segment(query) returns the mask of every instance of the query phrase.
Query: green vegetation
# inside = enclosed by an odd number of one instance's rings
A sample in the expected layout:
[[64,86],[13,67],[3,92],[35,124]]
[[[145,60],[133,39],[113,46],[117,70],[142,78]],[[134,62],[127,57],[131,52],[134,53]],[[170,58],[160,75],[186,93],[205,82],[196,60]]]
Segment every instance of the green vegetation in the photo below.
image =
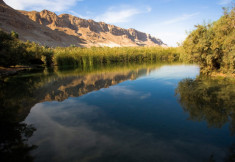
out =
[[235,29],[234,25],[235,21],[235,7],[230,10],[224,9],[224,15],[217,21],[209,24],[201,25],[197,25],[195,30],[190,33],[181,47],[174,48],[152,47],[118,47],[114,48],[104,47],[99,47],[83,48],[72,45],[69,47],[65,47],[49,48],[41,46],[33,42],[23,42],[18,39],[19,37],[17,33],[11,31],[10,35],[0,30],[0,66],[8,67],[18,65],[44,65],[48,66],[52,65],[65,66],[71,66],[86,69],[87,67],[94,68],[101,65],[111,65],[119,63],[126,65],[133,63],[153,63],[165,61],[170,62],[181,61],[198,63],[201,68],[201,72],[205,74],[210,74],[214,72],[219,73],[224,73],[235,74]]
[[235,21],[235,6],[229,11],[228,9],[224,9],[224,14],[219,20],[209,24],[205,25],[197,25],[196,30],[192,31],[186,39],[183,44],[183,48],[185,49],[185,52],[191,56],[190,59],[197,63],[201,66],[201,73],[209,74],[213,72],[228,73],[235,74],[235,25],[234,27]]
[[95,64],[107,64],[120,62],[123,63],[140,63],[149,62],[168,61],[172,62],[173,61],[178,61],[179,59],[180,54],[177,49],[178,48],[173,48],[151,47],[115,47],[117,48],[101,47],[84,48],[76,47],[71,47],[63,48],[59,47],[54,49],[54,63],[60,66],[68,65],[81,66],[92,66]]
[[192,79],[187,79],[180,81],[176,90],[176,93],[182,106],[185,111],[189,113],[189,119],[197,121],[206,121],[209,127],[217,127],[219,128],[226,124],[227,122],[230,123],[230,129],[232,134],[235,135],[235,104],[234,100],[235,96],[235,80],[230,79],[214,78],[216,77],[210,78],[201,76],[194,80]]
[[33,134],[36,129],[31,125],[29,125],[23,122],[26,116],[29,112],[29,110],[27,110],[27,106],[34,106],[27,102],[23,105],[26,101],[30,101],[30,99],[34,98],[29,96],[31,91],[35,91],[32,88],[34,84],[34,80],[18,80],[15,82],[10,79],[9,78],[9,82],[0,79],[0,90],[1,88],[0,95],[0,132],[1,130],[0,137],[0,161],[20,161],[29,162],[34,161],[30,153],[32,150],[36,149],[36,146],[27,143],[28,140]]
[[19,38],[18,34],[13,31],[9,34],[1,30],[0,31],[0,66],[9,67],[9,66],[22,65],[43,65],[41,64],[50,65],[52,62],[52,50],[48,48],[40,46],[36,43],[32,43],[28,41],[24,43],[17,38]]
[[148,62],[167,61],[178,61],[180,56],[179,50],[176,48],[150,47],[123,47],[119,48],[99,47],[86,48],[76,47],[71,46],[66,48],[59,47],[55,48],[49,48],[41,46],[35,43],[28,42],[23,42],[18,39],[18,34],[14,32],[8,34],[0,30],[0,66],[8,67],[18,65],[41,65],[43,64],[48,66],[52,64],[62,66],[78,66],[82,67],[93,66],[97,64],[107,64],[120,62],[126,64],[131,62],[140,63]]

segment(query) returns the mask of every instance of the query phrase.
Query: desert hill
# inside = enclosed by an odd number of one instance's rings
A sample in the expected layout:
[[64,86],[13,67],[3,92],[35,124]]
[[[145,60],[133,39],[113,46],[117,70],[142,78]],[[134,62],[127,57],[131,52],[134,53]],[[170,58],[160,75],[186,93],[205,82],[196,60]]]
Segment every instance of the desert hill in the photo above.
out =
[[33,41],[42,45],[53,46],[68,46],[72,44],[75,44],[80,45],[78,44],[82,42],[78,37],[68,35],[62,32],[56,31],[49,28],[43,25],[41,25],[33,21],[24,15],[10,7],[3,2],[3,0],[0,0],[0,28],[4,30],[5,31],[9,32],[13,30],[19,34],[21,40],[26,41],[26,40]]
[[27,40],[36,42],[43,45],[52,46],[68,46],[72,45],[85,47],[96,46],[107,46],[111,47],[128,46],[166,46],[161,40],[151,36],[151,35],[138,31],[134,29],[124,29],[113,25],[107,24],[103,22],[97,22],[90,20],[83,19],[67,14],[56,15],[55,13],[47,10],[44,10],[40,12],[34,11],[17,11],[10,7],[1,0],[0,1],[0,27],[4,30],[9,32],[13,30],[20,34],[20,39],[25,41]]

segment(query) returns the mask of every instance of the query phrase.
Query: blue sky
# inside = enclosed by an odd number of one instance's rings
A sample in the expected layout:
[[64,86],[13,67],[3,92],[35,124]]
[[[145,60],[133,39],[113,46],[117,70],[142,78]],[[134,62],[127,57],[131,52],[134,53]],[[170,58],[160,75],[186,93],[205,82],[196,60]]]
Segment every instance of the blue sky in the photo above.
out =
[[57,14],[68,13],[86,19],[92,19],[98,21],[103,21],[107,23],[116,25],[125,28],[133,28],[150,34],[161,39],[170,46],[176,46],[176,42],[182,42],[186,37],[186,31],[190,31],[194,29],[194,25],[203,23],[204,22],[211,22],[218,19],[223,14],[222,8],[230,5],[235,0],[4,0],[7,4],[16,9],[25,10],[29,11],[34,10],[40,11],[46,9],[56,12]]

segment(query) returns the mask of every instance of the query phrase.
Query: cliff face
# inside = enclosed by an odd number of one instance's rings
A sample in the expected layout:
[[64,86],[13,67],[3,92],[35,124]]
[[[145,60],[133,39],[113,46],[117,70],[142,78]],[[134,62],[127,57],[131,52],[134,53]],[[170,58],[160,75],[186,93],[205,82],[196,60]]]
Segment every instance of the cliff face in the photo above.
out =
[[92,20],[87,20],[83,19],[67,14],[56,15],[56,14],[47,10],[44,10],[40,12],[32,11],[31,12],[25,11],[17,11],[13,9],[8,6],[1,0],[0,1],[0,20],[1,22],[0,27],[7,31],[13,30],[19,33],[21,39],[26,40],[34,41],[41,44],[51,46],[68,46],[72,45],[88,47],[93,46],[108,46],[112,47],[117,46],[166,46],[161,40],[150,36],[151,35],[132,29],[125,29],[112,25],[107,24],[103,22],[96,22]]
[[52,30],[49,28],[43,25],[41,25],[33,21],[24,15],[8,6],[1,0],[0,1],[0,28],[4,30],[5,31],[9,32],[13,30],[19,33],[20,39],[25,41],[28,40],[33,41],[40,44],[50,46],[68,46],[72,44],[75,44],[79,46],[79,44],[83,42],[82,41],[79,37],[72,36],[67,34],[63,32]]
[[104,45],[111,46],[147,46],[164,45],[164,43],[159,39],[152,37],[148,34],[138,31],[134,29],[125,29],[112,25],[107,24],[103,22],[96,22],[92,20],[87,20],[83,19],[67,14],[56,15],[56,14],[47,10],[44,10],[40,12],[33,11],[29,12],[25,11],[19,11],[23,14],[27,16],[32,20],[40,24],[47,26],[53,30],[57,30],[66,33],[66,34],[75,36],[85,40],[86,44],[82,44],[85,46],[106,46]]

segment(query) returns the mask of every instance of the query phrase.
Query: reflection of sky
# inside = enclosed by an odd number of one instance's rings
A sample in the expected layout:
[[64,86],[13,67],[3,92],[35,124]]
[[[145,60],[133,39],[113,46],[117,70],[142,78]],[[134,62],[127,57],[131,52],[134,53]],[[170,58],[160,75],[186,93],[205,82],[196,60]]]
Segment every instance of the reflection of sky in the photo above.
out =
[[[34,124],[37,128],[34,136],[30,139],[30,143],[38,145],[38,149],[33,153],[37,155],[37,161],[76,161],[74,160],[85,161],[93,160],[108,161],[115,157],[117,161],[123,161],[127,160],[136,161],[143,161],[140,159],[147,159],[151,161],[157,160],[164,161],[197,161],[197,158],[205,158],[213,152],[219,152],[221,157],[224,151],[220,148],[214,145],[198,141],[198,139],[182,140],[184,139],[159,137],[156,133],[146,132],[128,126],[122,123],[117,122],[105,114],[101,108],[78,101],[74,102],[72,98],[61,103],[57,102],[38,104],[34,107],[26,121],[28,123]],[[169,130],[168,133],[175,133],[174,130]],[[161,132],[161,126],[157,126]],[[172,135],[177,137],[177,133]],[[195,149],[196,151],[191,151]]]
[[179,66],[173,65],[175,66],[164,66],[159,69],[152,72],[151,72],[149,77],[151,78],[158,79],[162,79],[166,80],[173,79],[192,78],[195,78],[198,74],[199,76],[199,70],[200,70],[198,66],[196,65],[190,65],[192,66],[184,65],[177,65]]
[[159,69],[155,70],[154,70],[148,75],[144,77],[140,78],[141,79],[146,80],[144,79],[151,80],[154,82],[156,82],[157,81],[169,86],[173,86],[175,89],[177,86],[179,81],[185,78],[195,78],[200,72],[200,68],[196,65],[173,65],[171,66],[167,65],[169,66],[164,66]]
[[109,94],[114,96],[116,97],[125,96],[129,98],[131,97],[132,98],[141,99],[145,99],[151,96],[151,93],[149,92],[139,92],[132,89],[127,86],[113,86],[107,89],[102,89],[101,91],[109,93]]
[[196,122],[188,120],[188,114],[184,113],[175,96],[174,87],[181,79],[189,77],[194,78],[199,72],[197,66],[165,66],[160,69],[152,72],[148,76],[144,76],[133,81],[129,80],[114,86],[96,91],[80,97],[74,98],[70,98],[62,102],[50,102],[40,103],[34,106],[26,120],[26,123],[33,124],[37,129],[34,135],[29,142],[40,147],[33,153],[37,156],[36,160],[41,161],[202,161],[206,161],[212,153],[220,160],[225,155],[226,149],[230,144],[233,139],[229,135],[227,124],[222,129],[208,128],[205,122]]

